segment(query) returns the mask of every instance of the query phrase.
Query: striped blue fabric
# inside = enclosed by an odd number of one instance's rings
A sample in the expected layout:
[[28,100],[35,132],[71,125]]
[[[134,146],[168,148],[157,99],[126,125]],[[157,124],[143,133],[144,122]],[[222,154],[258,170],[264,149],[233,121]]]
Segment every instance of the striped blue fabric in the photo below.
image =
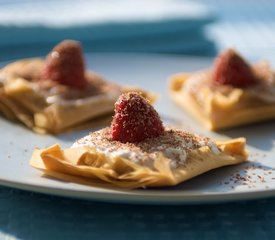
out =
[[[144,0],[135,2],[135,1],[120,0],[115,2],[108,0],[100,1],[96,0],[90,1],[64,1],[60,0],[56,1],[20,1],[12,2],[4,1],[1,6],[0,11],[0,53],[1,51],[0,59],[22,57],[31,55],[43,55],[54,45],[58,42],[67,38],[79,40],[84,44],[85,51],[104,52],[137,52],[170,53],[201,55],[208,55],[215,50],[212,42],[205,37],[204,30],[205,26],[215,20],[215,16],[214,12],[203,5],[196,2],[184,0],[183,1],[173,0],[148,1]],[[25,53],[19,50],[22,48],[27,49]]]

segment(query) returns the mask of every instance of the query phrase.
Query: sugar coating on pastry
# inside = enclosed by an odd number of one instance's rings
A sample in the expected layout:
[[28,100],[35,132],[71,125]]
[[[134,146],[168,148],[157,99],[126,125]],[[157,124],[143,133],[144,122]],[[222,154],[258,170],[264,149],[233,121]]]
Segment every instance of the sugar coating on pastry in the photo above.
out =
[[141,89],[134,87],[127,87],[107,81],[105,78],[94,72],[85,69],[85,63],[80,44],[76,41],[68,40],[60,43],[49,53],[46,59],[38,58],[24,59],[10,63],[0,70],[0,110],[6,118],[13,121],[17,121],[22,123],[29,128],[38,133],[49,133],[56,134],[62,132],[91,127],[103,126],[110,122],[114,103],[121,93],[134,89],[143,93],[150,101],[154,101],[155,96]]
[[[0,95],[0,101],[5,107],[6,111],[2,112],[8,119],[20,121],[28,127],[39,133],[59,133],[65,131],[69,131],[87,124],[91,126],[103,123],[107,124],[105,118],[111,120],[111,115],[113,111],[113,105],[116,100],[123,90],[121,86],[107,81],[102,77],[96,73],[87,71],[85,75],[87,83],[85,87],[81,89],[68,86],[49,80],[42,80],[37,79],[37,72],[41,72],[42,67],[45,62],[41,59],[29,59],[19,61],[7,66],[0,71],[2,85]],[[13,119],[6,113],[12,112]]]
[[[267,62],[261,62],[253,65],[249,65],[250,71],[254,74],[254,79],[251,84],[246,85],[243,87],[226,84],[215,83],[214,68],[191,73],[181,73],[173,75],[170,79],[170,95],[173,101],[192,115],[210,130],[216,130],[234,127],[267,120],[271,119],[275,119],[275,73]],[[227,67],[228,78],[232,77]],[[237,78],[241,81],[241,75]]]
[[[115,107],[115,113],[111,126],[92,133],[76,141],[71,148],[63,149],[58,145],[54,145],[46,149],[36,149],[33,154],[30,164],[34,167],[42,170],[48,175],[59,179],[72,181],[89,185],[99,182],[119,187],[128,188],[172,186],[180,183],[211,170],[219,167],[241,163],[247,160],[248,155],[245,146],[245,138],[240,138],[217,142],[215,142],[208,138],[199,136],[193,133],[164,127],[159,115],[149,102],[137,93],[133,92],[122,94],[116,102]],[[159,125],[155,130],[150,129],[152,121]],[[117,134],[121,134],[118,141]],[[147,131],[145,135],[141,131]]]
[[186,161],[188,153],[192,150],[206,146],[210,148],[213,154],[219,154],[220,151],[215,143],[208,138],[196,135],[183,131],[171,129],[166,129],[164,133],[157,137],[147,139],[137,143],[122,143],[118,141],[112,141],[110,134],[110,128],[107,128],[91,133],[85,137],[75,142],[72,147],[86,147],[84,146],[95,148],[99,152],[114,157],[120,157],[128,159],[138,164],[150,167],[153,167],[153,163],[157,156],[157,154],[163,154],[168,159],[170,159],[171,168],[176,168],[181,165],[184,165]]
[[32,166],[43,171],[45,175],[68,182],[73,182],[92,186],[130,188],[173,186],[188,180],[213,169],[229,165],[239,164],[247,160],[248,154],[245,148],[245,138],[240,138],[217,142],[213,142],[207,138],[199,137],[186,132],[181,132],[177,130],[167,129],[163,135],[153,139],[148,139],[138,143],[122,143],[115,141],[109,140],[108,128],[103,130],[93,133],[75,142],[71,148],[63,149],[57,144],[45,149],[36,149],[33,154],[30,163]]

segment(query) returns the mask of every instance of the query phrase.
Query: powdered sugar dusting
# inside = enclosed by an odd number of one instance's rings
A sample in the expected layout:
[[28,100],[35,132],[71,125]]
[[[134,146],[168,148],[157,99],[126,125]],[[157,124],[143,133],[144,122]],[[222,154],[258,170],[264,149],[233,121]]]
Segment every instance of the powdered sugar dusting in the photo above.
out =
[[78,147],[82,146],[95,147],[100,152],[115,157],[122,157],[130,160],[136,163],[150,167],[154,167],[154,160],[157,154],[161,153],[170,160],[170,164],[173,169],[185,164],[188,154],[190,150],[197,149],[204,146],[209,146],[211,150],[215,148],[215,153],[219,153],[218,147],[208,138],[198,136],[187,132],[170,129],[165,129],[164,133],[158,137],[150,138],[140,142],[134,143],[122,143],[118,141],[112,141],[110,133],[110,128],[106,128],[99,131],[91,133],[87,136],[75,142],[72,147]]
[[[209,95],[209,89],[213,93],[218,92],[226,96],[230,95],[235,88],[230,85],[220,85],[213,83],[213,79],[212,70],[203,70],[195,73],[186,81],[184,91],[188,94],[192,95],[201,106],[204,106],[205,100]],[[257,77],[258,80],[257,83],[245,88],[248,95],[252,98],[257,100],[258,99],[267,103],[275,103],[275,73],[267,62],[260,62],[260,63],[253,65],[252,69]]]

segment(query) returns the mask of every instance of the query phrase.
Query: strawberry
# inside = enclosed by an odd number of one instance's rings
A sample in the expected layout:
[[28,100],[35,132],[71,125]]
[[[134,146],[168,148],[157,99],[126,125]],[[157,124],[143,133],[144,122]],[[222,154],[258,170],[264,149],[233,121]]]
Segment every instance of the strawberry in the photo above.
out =
[[130,92],[121,95],[115,104],[115,114],[112,121],[111,126],[111,131],[112,139],[118,141],[125,143],[126,142],[139,142],[148,138],[156,137],[164,133],[164,128],[159,116],[156,111],[150,103],[139,94],[134,92]]
[[213,71],[213,79],[215,83],[223,85],[231,85],[235,87],[240,87],[242,88],[247,87],[256,83],[257,79],[248,63],[239,55],[232,49],[229,49],[222,53],[215,59]]
[[78,88],[82,88],[86,86],[85,73],[85,67],[84,60],[82,54],[82,50],[80,45],[77,41],[69,40],[65,40],[60,43],[54,47],[47,57],[45,61],[45,65],[42,74],[42,79],[48,79],[59,83],[65,85]]

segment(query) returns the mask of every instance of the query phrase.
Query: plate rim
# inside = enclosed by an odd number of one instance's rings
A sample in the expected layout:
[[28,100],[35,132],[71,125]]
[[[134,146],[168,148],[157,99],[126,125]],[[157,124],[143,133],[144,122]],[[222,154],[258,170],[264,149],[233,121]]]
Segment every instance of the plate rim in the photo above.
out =
[[145,194],[140,194],[140,192],[147,190],[131,190],[131,193],[119,192],[113,191],[115,192],[101,192],[82,190],[79,191],[74,189],[61,188],[44,186],[27,183],[19,183],[15,181],[0,179],[0,185],[6,187],[14,188],[20,190],[37,193],[37,194],[50,195],[58,197],[64,197],[72,199],[86,200],[100,202],[112,203],[131,204],[154,205],[191,205],[212,204],[243,201],[250,201],[275,197],[275,189],[258,190],[250,191],[245,190],[238,192],[227,192],[219,193],[209,192],[206,194],[202,194],[197,191],[185,191],[184,193],[178,190],[175,190],[167,195],[163,194],[169,192],[168,190],[154,192],[151,190]]

